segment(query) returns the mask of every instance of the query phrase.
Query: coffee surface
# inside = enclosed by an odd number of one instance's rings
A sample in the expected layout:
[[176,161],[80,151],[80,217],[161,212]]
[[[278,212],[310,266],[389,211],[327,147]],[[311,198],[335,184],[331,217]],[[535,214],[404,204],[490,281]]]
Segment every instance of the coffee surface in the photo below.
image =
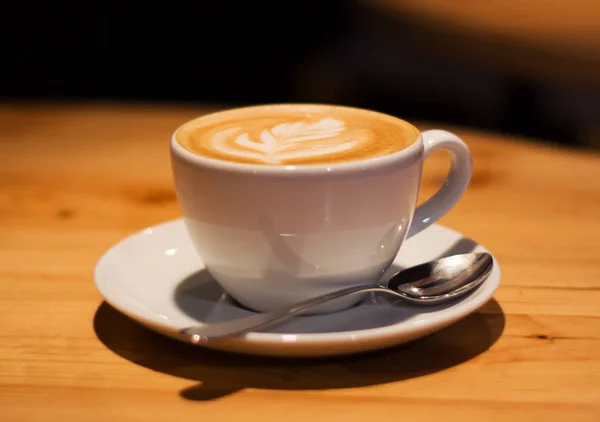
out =
[[339,163],[387,155],[402,150],[417,140],[420,132],[409,123],[391,116],[371,111],[339,106],[319,105],[272,105],[248,107],[220,112],[200,117],[185,124],[177,130],[175,137],[178,143],[193,154],[231,162],[269,165],[301,165]]

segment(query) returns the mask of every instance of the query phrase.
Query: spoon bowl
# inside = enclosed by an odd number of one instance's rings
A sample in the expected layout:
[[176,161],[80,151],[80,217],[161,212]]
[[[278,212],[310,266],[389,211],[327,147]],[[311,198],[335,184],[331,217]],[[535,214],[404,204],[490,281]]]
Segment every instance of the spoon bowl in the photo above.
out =
[[393,275],[388,283],[387,288],[396,293],[408,302],[424,305],[433,305],[448,301],[468,293],[483,283],[493,268],[493,261],[490,253],[471,253],[455,255],[428,262],[402,270]]
[[322,303],[349,295],[372,292],[378,292],[390,294],[400,298],[407,302],[418,305],[433,305],[451,301],[472,291],[482,284],[489,275],[493,267],[493,257],[488,253],[470,253],[446,257],[401,270],[392,276],[387,286],[371,284],[347,288],[306,300],[295,305],[264,313],[259,313],[246,317],[218,323],[204,323],[200,325],[183,328],[179,333],[188,341],[194,343],[204,343],[221,338],[239,335],[249,331],[274,325]]

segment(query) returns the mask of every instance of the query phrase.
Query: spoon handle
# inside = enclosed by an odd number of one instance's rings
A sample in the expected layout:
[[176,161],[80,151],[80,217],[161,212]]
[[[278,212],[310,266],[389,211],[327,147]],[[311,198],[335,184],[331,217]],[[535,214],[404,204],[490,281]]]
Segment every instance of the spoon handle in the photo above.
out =
[[395,293],[384,287],[375,285],[364,285],[344,289],[303,301],[296,304],[292,307],[287,307],[264,313],[259,313],[246,317],[234,320],[188,327],[181,330],[181,332],[191,343],[205,343],[213,339],[225,337],[243,333],[252,330],[260,328],[264,328],[272,324],[279,323],[288,318],[310,308],[325,302],[345,296],[354,294],[372,292],[378,292]]

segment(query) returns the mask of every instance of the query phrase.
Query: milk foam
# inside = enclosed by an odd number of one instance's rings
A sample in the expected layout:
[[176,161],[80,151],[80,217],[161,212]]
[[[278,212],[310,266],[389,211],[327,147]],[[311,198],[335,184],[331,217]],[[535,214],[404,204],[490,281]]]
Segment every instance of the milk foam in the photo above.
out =
[[366,139],[365,133],[361,134],[363,139],[358,138],[349,139],[341,136],[346,130],[346,126],[343,121],[331,118],[324,118],[313,124],[301,121],[282,123],[261,132],[257,139],[252,139],[248,132],[239,133],[241,128],[226,129],[216,133],[211,139],[211,143],[214,149],[226,155],[258,160],[271,164],[278,164],[287,160],[316,158],[328,154],[337,153],[354,148]]
[[230,110],[201,117],[185,124],[175,133],[178,143],[193,153],[203,156],[232,162],[271,165],[295,165],[343,162],[390,154],[406,147],[418,138],[419,131],[411,125],[393,117],[374,112],[338,106],[312,105],[269,105]]

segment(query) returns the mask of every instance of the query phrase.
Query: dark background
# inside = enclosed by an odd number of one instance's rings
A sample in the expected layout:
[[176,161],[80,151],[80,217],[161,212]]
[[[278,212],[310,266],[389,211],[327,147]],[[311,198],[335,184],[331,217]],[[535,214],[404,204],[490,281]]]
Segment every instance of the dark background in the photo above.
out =
[[[137,8],[99,3],[87,3],[66,7],[23,4],[4,13],[3,56],[0,83],[0,96],[6,100],[121,101],[226,105],[230,106],[277,102],[327,102],[371,108],[409,119],[467,126],[544,139],[550,142],[578,147],[597,148],[600,102],[599,85],[576,74],[554,79],[523,72],[514,72],[502,65],[510,55],[511,46],[483,45],[483,50],[492,54],[480,60],[472,60],[482,48],[481,42],[473,37],[461,39],[358,1],[294,1],[281,2],[210,2],[145,4]],[[540,68],[552,66],[553,56],[551,51],[540,64]],[[503,49],[504,55],[494,62],[494,48]],[[590,63],[596,66],[598,57],[590,57]],[[468,53],[455,55],[457,47]],[[574,63],[588,68],[587,63]]]

